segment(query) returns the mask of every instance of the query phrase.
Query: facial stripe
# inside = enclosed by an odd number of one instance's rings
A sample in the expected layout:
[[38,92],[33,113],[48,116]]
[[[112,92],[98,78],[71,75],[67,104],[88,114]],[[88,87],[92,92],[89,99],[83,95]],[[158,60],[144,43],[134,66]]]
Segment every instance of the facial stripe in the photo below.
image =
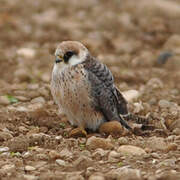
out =
[[77,54],[73,51],[67,51],[64,55],[64,57],[63,58],[65,63],[68,63],[69,59],[74,55]]

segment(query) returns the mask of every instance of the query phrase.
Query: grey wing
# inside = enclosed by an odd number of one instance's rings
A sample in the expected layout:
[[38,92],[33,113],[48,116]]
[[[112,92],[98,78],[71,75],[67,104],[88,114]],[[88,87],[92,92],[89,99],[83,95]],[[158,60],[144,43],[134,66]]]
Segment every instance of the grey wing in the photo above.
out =
[[[129,125],[123,119],[119,114],[120,113],[124,112],[124,114],[127,110],[126,102],[125,100],[120,93],[116,88],[114,85],[114,80],[112,75],[109,69],[103,64],[97,61],[93,60],[88,63],[86,63],[85,68],[86,69],[88,73],[88,77],[91,84],[91,91],[92,97],[94,97],[93,105],[103,113],[105,117],[108,121],[114,120],[118,120],[122,125],[128,129],[131,129]],[[122,102],[120,101],[123,100]]]
[[123,96],[115,86],[115,90],[114,88],[113,92],[116,97],[117,101],[117,105],[118,113],[122,115],[127,115],[128,113],[127,102]]

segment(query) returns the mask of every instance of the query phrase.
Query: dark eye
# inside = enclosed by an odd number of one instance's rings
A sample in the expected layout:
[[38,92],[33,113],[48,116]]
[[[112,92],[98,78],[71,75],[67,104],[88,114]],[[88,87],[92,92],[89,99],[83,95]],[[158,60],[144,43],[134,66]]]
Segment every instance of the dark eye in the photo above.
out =
[[67,51],[64,55],[64,57],[63,58],[66,63],[68,62],[71,57],[75,54],[73,51]]

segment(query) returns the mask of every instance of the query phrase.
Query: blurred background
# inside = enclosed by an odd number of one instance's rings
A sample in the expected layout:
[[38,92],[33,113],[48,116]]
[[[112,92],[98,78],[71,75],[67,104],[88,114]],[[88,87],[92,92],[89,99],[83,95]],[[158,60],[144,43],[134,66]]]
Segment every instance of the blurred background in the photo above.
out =
[[149,1],[145,0],[133,1],[129,0],[123,1],[119,0],[111,1],[103,1],[91,0],[87,1],[79,0],[45,0],[32,1],[10,0],[1,0],[0,13],[0,73],[1,77],[0,82],[0,103],[2,106],[11,104],[15,102],[21,103],[26,102],[37,102],[46,103],[52,100],[49,90],[49,85],[54,58],[54,51],[58,43],[65,40],[75,40],[80,41],[88,47],[91,53],[101,61],[107,64],[112,71],[115,77],[115,82],[119,88],[123,91],[134,89],[141,92],[141,101],[145,102],[148,107],[144,113],[153,110],[150,106],[154,105],[157,108],[158,101],[163,98],[180,103],[180,97],[176,97],[180,89],[179,79],[180,80],[179,62],[180,52],[180,1],[176,0],[155,0]]
[[[119,0],[111,1],[101,0],[103,1],[91,0],[87,1],[79,0],[45,0],[32,1],[10,0],[1,0],[0,5],[0,75],[1,73],[0,83],[1,105],[7,105],[11,103],[6,96],[10,97],[14,97],[14,101],[23,102],[33,101],[34,98],[40,97],[40,101],[44,103],[50,100],[49,85],[54,58],[54,51],[58,43],[64,40],[75,40],[80,41],[88,47],[92,55],[96,56],[99,60],[107,64],[114,74],[116,84],[122,91],[134,89],[140,91],[143,95],[140,100],[156,104],[160,98],[166,97],[174,88],[174,93],[178,94],[180,87],[179,83],[180,75],[179,67],[180,63],[179,59],[180,55],[180,1],[176,0],[155,0],[149,1],[145,0],[133,1],[129,0],[123,1]],[[170,99],[175,98],[178,103],[180,102],[180,97],[167,97]],[[151,91],[155,85],[158,87],[156,91]],[[167,89],[170,91],[162,91],[163,89]]]
[[[92,0],[87,1],[79,0],[73,0],[69,1],[63,0],[49,0],[45,1],[41,0],[36,1],[6,0],[1,0],[0,5],[0,51],[1,49],[0,66],[1,80],[8,82],[22,81],[26,77],[21,77],[24,71],[25,75],[29,81],[35,81],[40,78],[40,79],[48,81],[48,77],[53,63],[53,55],[56,45],[63,40],[77,40],[82,42],[90,49],[91,53],[109,65],[120,75],[126,73],[124,78],[132,77],[132,83],[145,82],[149,79],[149,73],[156,60],[160,65],[165,61],[167,54],[176,54],[176,57],[180,52],[180,0],[152,0],[151,2],[146,0],[133,1],[129,0],[124,1],[120,0],[110,1],[112,2]],[[160,64],[158,59],[159,55],[163,56]],[[134,77],[133,73],[139,73]],[[142,70],[138,69],[143,66]],[[154,72],[150,75],[153,76]]]

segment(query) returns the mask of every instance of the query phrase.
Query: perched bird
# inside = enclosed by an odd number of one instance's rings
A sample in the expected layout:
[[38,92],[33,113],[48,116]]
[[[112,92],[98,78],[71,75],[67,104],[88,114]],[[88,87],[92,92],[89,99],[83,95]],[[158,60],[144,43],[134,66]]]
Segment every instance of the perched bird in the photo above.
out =
[[75,41],[65,41],[59,44],[55,52],[55,62],[52,74],[51,86],[51,90],[53,98],[59,107],[66,115],[71,125],[76,126],[83,129],[88,129],[96,131],[102,123],[110,121],[119,121],[123,127],[131,130],[131,128],[123,118],[128,113],[127,106],[127,102],[119,91],[114,84],[114,79],[110,71],[107,66],[98,61],[93,57],[85,46],[79,42]]

